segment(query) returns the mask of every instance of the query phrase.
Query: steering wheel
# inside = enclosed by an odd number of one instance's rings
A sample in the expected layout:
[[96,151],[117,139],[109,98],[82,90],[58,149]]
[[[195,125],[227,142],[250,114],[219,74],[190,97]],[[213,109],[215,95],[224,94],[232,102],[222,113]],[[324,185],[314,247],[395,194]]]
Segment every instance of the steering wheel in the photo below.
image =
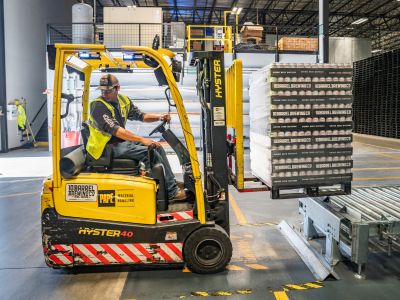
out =
[[168,122],[165,120],[161,123],[155,128],[150,132],[149,136],[152,136],[154,133],[159,132],[161,133],[165,131],[164,125]]

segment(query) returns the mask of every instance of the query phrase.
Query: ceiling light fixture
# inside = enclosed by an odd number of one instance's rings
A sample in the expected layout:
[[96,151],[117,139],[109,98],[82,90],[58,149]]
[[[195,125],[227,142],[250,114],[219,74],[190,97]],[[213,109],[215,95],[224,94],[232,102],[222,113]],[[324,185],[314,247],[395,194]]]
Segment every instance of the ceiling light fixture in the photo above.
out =
[[369,20],[367,19],[369,18],[361,18],[351,23],[353,25],[358,25],[363,23]]
[[[377,53],[382,51],[382,49],[374,49],[376,50],[372,50],[371,53]],[[397,0],[399,1],[400,1],[400,0]]]
[[232,10],[232,14],[239,15],[241,13],[242,9],[241,7],[237,8],[239,7],[233,7]]

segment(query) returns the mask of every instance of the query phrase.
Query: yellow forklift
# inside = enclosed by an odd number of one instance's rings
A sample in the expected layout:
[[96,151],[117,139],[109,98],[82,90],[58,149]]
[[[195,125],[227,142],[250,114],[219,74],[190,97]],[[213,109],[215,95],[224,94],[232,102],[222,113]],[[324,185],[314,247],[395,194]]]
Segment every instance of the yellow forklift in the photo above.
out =
[[[109,51],[102,45],[87,45],[57,44],[49,51],[49,65],[54,71],[54,97],[52,109],[52,140],[53,175],[44,182],[41,197],[41,212],[43,251],[47,265],[54,268],[67,268],[98,265],[179,264],[186,264],[189,269],[198,273],[214,273],[224,270],[232,255],[232,246],[229,235],[228,171],[226,161],[226,142],[224,64],[222,52],[195,52],[193,61],[198,73],[198,89],[202,105],[203,161],[201,173],[194,140],[182,98],[176,82],[181,70],[180,64],[176,61],[172,52],[156,47],[122,47],[117,54]],[[122,72],[129,73],[142,68],[152,68],[160,86],[165,88],[166,101],[177,110],[185,140],[179,140],[171,130],[166,128],[164,122],[158,125],[152,133],[159,132],[176,153],[182,167],[185,188],[189,197],[185,203],[169,203],[167,196],[162,165],[155,165],[146,170],[138,161],[112,158],[112,148],[107,146],[99,159],[94,159],[84,149],[89,134],[86,122],[89,116],[89,93],[91,76],[96,72]],[[153,155],[154,148],[149,147],[148,154]]]

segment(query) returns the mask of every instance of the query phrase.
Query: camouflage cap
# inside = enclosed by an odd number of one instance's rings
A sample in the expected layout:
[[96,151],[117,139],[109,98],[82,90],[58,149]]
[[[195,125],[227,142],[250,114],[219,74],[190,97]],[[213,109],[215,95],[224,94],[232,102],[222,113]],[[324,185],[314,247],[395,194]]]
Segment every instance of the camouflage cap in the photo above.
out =
[[101,77],[99,85],[97,89],[104,90],[109,90],[119,85],[119,81],[118,81],[117,77],[111,74],[108,74]]

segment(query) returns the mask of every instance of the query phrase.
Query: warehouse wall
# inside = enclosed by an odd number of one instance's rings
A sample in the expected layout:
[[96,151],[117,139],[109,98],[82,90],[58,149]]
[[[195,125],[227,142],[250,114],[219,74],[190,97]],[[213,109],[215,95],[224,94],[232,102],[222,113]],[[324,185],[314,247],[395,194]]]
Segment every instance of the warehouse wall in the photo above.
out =
[[329,42],[329,63],[351,63],[367,58],[371,56],[371,40],[365,38],[343,37],[330,37]]
[[[6,82],[7,102],[17,98],[24,97],[27,101],[27,114],[29,119],[32,119],[36,114],[46,98],[42,93],[46,87],[46,31],[48,23],[71,23],[71,8],[73,4],[78,2],[75,0],[4,0],[5,30],[5,48],[6,70]],[[46,106],[34,124],[32,130],[36,133],[47,116]],[[11,144],[8,146],[11,148],[16,146]]]

